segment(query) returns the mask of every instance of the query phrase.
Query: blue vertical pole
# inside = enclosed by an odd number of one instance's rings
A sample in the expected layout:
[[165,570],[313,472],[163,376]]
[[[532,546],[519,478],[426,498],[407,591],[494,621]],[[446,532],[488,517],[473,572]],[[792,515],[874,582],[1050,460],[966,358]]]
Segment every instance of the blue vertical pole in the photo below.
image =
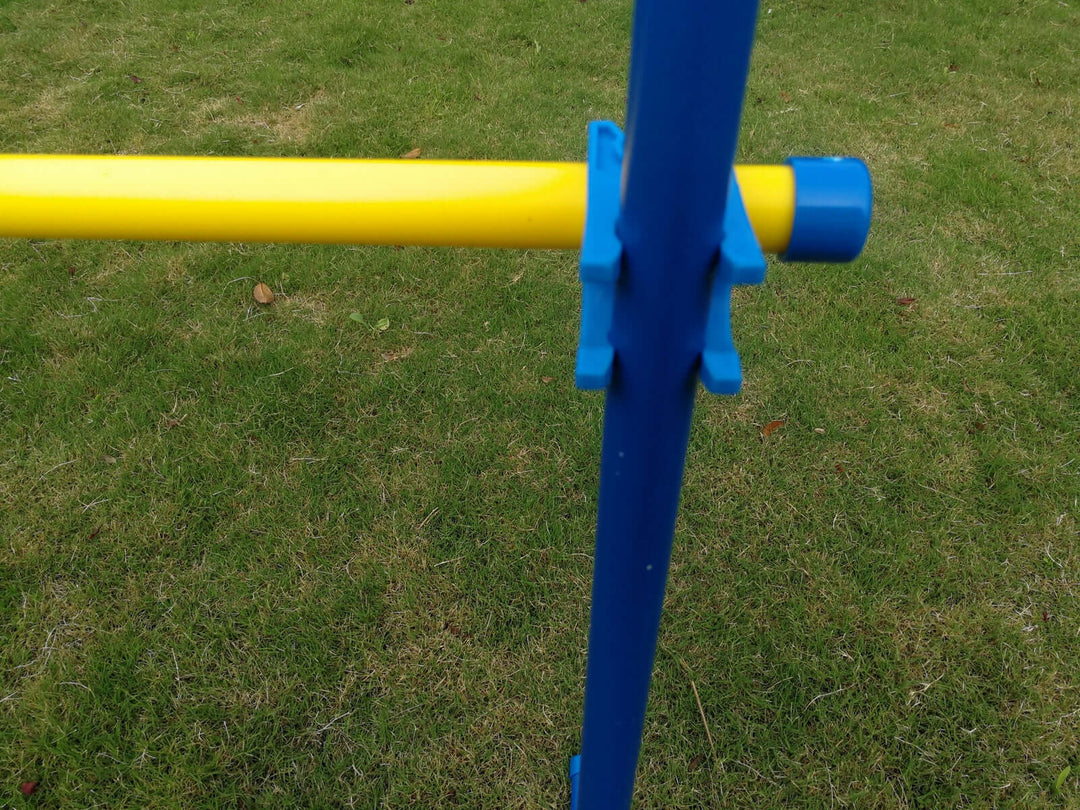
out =
[[757,12],[755,0],[733,0],[724,3],[695,0],[637,0],[634,17],[621,204],[617,232],[623,246],[610,338],[616,356],[606,401],[582,746],[578,775],[577,810],[606,810],[630,807],[665,588],[709,305],[711,278],[716,266]]

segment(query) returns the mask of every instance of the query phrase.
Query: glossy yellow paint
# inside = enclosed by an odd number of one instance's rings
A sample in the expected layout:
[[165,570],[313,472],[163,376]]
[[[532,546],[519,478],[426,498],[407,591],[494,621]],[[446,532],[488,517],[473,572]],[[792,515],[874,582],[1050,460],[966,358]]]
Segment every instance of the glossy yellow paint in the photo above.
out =
[[[554,163],[315,159],[98,156],[0,155],[0,236],[42,238],[139,239],[198,241],[391,244],[574,249],[580,247],[586,204],[586,166],[582,163]],[[740,166],[735,169],[751,222],[765,252],[783,252],[789,242],[794,211],[794,176],[787,166]]]
[[762,250],[767,253],[781,254],[786,251],[791,238],[795,212],[795,200],[796,190],[794,170],[788,165],[736,165],[734,170],[747,213]]

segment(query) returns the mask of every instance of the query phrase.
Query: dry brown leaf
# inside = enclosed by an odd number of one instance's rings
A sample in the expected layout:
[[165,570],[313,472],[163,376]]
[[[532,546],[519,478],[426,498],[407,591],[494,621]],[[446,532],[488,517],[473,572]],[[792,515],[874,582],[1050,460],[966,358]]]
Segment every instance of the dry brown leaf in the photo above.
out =
[[785,425],[785,422],[780,420],[773,420],[764,427],[761,432],[761,437],[766,438],[781,427]]
[[272,304],[275,299],[275,295],[268,285],[261,282],[254,287],[253,296],[256,302],[265,305]]
[[793,99],[789,94],[784,91],[780,91],[779,95],[782,101],[788,103]]
[[909,306],[915,303],[916,299],[912,297],[902,297],[896,299],[896,303],[901,306]]
[[402,155],[402,159],[415,159],[420,157],[422,151],[421,148],[417,147]]
[[554,381],[556,379],[553,377],[547,376],[543,376],[541,379],[543,383],[548,384]]

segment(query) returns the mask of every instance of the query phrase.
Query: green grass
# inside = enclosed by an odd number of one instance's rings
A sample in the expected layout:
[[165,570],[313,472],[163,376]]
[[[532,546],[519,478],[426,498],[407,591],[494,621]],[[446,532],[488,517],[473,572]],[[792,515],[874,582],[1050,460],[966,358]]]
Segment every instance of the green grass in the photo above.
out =
[[[578,748],[603,397],[572,389],[578,298],[575,256],[565,252],[3,241],[0,254],[0,807],[566,807],[566,762]],[[869,161],[877,189],[874,229],[864,257],[850,266],[772,266],[766,287],[737,292],[735,318],[746,381],[738,399],[700,398],[637,785],[638,807],[1070,807],[1080,802],[1080,518],[1080,272],[1080,166],[1077,159],[1080,9],[1055,0],[845,2],[774,2],[763,5],[739,149],[745,162],[776,162],[791,154],[855,153]],[[0,0],[0,151],[394,157],[420,146],[424,158],[582,159],[587,120],[623,117],[630,3],[484,1],[70,3]],[[256,280],[278,292],[270,308],[250,300]]]

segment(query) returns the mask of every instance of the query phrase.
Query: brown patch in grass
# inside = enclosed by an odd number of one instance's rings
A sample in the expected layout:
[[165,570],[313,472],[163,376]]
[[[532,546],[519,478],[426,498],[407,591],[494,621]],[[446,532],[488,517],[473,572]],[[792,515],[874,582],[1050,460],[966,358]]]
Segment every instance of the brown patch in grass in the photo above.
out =
[[326,324],[329,309],[326,296],[315,294],[279,294],[278,301],[283,312],[321,326]]
[[59,124],[65,122],[70,114],[71,105],[64,87],[50,85],[45,88],[38,98],[31,106],[34,117],[44,124]]
[[252,138],[269,143],[305,143],[310,136],[316,114],[316,108],[325,101],[325,92],[319,91],[307,101],[272,110],[251,111],[245,106],[237,103],[236,96],[231,94],[210,99],[201,104],[194,114],[198,126],[205,128],[217,125],[231,126],[248,131]]

